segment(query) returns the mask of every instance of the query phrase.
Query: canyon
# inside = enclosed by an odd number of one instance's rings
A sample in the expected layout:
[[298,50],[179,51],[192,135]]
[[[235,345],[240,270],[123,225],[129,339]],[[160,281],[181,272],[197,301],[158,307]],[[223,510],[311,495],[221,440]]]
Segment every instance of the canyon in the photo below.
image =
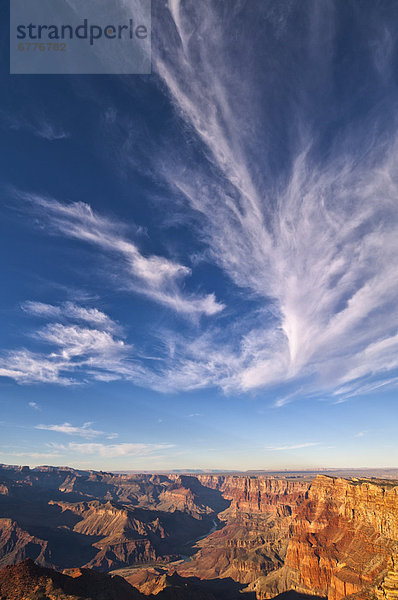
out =
[[144,598],[183,597],[233,600],[239,598],[266,600],[279,596],[304,597],[308,596],[340,600],[349,596],[353,600],[396,600],[398,596],[398,480],[383,478],[285,475],[207,474],[117,474],[50,467],[29,468],[2,465],[0,469],[0,567],[8,568],[30,558],[38,568],[55,569],[70,577],[71,569],[80,569],[79,578],[93,572],[130,586],[129,592]]

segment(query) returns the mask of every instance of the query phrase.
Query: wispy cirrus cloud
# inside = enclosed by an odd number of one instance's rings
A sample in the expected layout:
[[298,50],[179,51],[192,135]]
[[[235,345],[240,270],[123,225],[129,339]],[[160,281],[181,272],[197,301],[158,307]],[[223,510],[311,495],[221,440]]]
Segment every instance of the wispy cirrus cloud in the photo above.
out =
[[126,345],[124,341],[114,337],[106,331],[101,331],[97,329],[90,329],[73,325],[65,325],[58,323],[52,323],[37,331],[34,336],[38,339],[58,347],[62,350],[60,354],[66,360],[74,357],[97,356],[99,360],[103,357],[111,358],[121,356],[119,355],[125,351]]
[[[114,331],[120,331],[120,327],[106,315],[96,309],[89,309],[66,303],[66,307],[32,303],[24,306],[25,310],[31,310],[35,314],[48,317],[52,316],[59,317],[59,311],[63,311],[62,317],[66,318],[71,317],[96,325],[95,329],[70,322],[66,323],[52,322],[32,332],[30,336],[42,348],[35,350],[21,349],[3,352],[0,358],[0,375],[11,378],[22,384],[43,383],[65,385],[75,385],[94,380],[101,381],[113,381],[118,379],[141,380],[146,370],[134,358],[134,348],[116,335]],[[104,329],[97,329],[100,325]]]
[[179,288],[179,281],[191,274],[191,270],[187,267],[167,258],[154,255],[146,257],[141,253],[136,245],[125,236],[126,226],[98,214],[87,204],[81,202],[64,204],[52,199],[29,193],[15,192],[16,197],[28,203],[43,221],[51,232],[84,242],[101,249],[112,257],[119,257],[117,265],[123,285],[132,291],[143,294],[155,302],[165,305],[180,314],[189,316],[214,315],[224,310],[224,304],[217,302],[214,294],[199,296],[182,294]]
[[74,436],[79,436],[87,438],[93,438],[103,436],[107,437],[109,439],[114,439],[118,435],[115,433],[111,433],[109,434],[99,430],[94,429],[91,427],[93,423],[88,421],[81,426],[74,426],[70,423],[66,422],[62,424],[49,425],[41,424],[35,426],[36,429],[42,430],[51,431],[64,434]]
[[[163,27],[154,50],[154,65],[180,117],[184,120],[208,159],[206,168],[200,162],[188,171],[175,152],[170,160],[162,154],[158,170],[183,201],[202,218],[201,236],[207,241],[212,257],[237,286],[262,303],[275,315],[266,335],[261,321],[251,330],[242,334],[239,342],[223,348],[208,335],[206,353],[198,346],[184,358],[174,374],[187,380],[205,372],[207,381],[244,391],[282,382],[312,378],[303,391],[331,390],[346,382],[368,383],[369,379],[394,381],[398,320],[396,267],[398,258],[397,163],[398,127],[392,111],[386,136],[386,121],[366,117],[361,129],[347,122],[329,145],[327,154],[319,151],[324,123],[316,123],[303,100],[315,101],[310,73],[331,73],[334,50],[333,11],[321,11],[308,20],[308,44],[296,58],[280,56],[277,75],[266,59],[261,71],[277,81],[286,98],[288,122],[282,122],[283,112],[272,114],[272,85],[258,89],[258,69],[243,67],[252,48],[232,34],[236,17],[247,8],[240,5],[228,15],[223,14],[223,28],[219,27],[221,7],[209,2],[200,3],[174,1],[169,3],[168,27]],[[282,133],[292,129],[296,135],[288,148],[284,168],[272,173],[272,151],[277,147],[276,124]],[[279,26],[267,41],[262,39],[262,56],[274,55],[276,38],[295,27],[293,16],[279,7]],[[373,49],[378,67],[390,56],[391,34],[382,27],[383,35]],[[276,12],[263,6],[262,19],[275,25]],[[175,44],[172,60],[164,49],[171,34]],[[313,52],[320,42],[319,31],[324,31],[325,52]],[[258,340],[249,353],[244,340],[249,337]],[[300,79],[300,89],[288,78],[294,71]]]
[[51,142],[53,141],[65,139],[70,137],[70,134],[60,126],[53,123],[44,117],[42,116],[36,115],[29,119],[21,115],[14,115],[10,113],[0,112],[0,123],[7,128],[16,131],[27,131],[35,136]]
[[24,311],[30,314],[48,319],[50,318],[82,321],[90,325],[95,326],[110,331],[120,330],[120,328],[110,317],[100,310],[96,308],[88,308],[81,306],[69,301],[63,303],[59,305],[55,305],[36,301],[25,301],[21,306]]
[[103,458],[111,458],[127,456],[135,456],[140,457],[149,456],[157,452],[173,448],[176,445],[170,444],[133,443],[106,444],[96,443],[78,443],[70,442],[68,445],[61,445],[53,444],[50,446],[61,451],[66,451],[80,455],[99,456]]
[[25,458],[33,460],[44,460],[53,461],[59,459],[61,456],[61,454],[57,452],[37,452],[18,451],[14,452],[9,452],[8,455],[13,457],[20,458]]
[[0,359],[0,376],[10,378],[21,384],[42,383],[52,384],[69,385],[74,383],[72,379],[64,374],[68,369],[68,362],[64,360],[58,355],[47,355],[43,353],[36,352],[25,349],[12,351],[4,352]]
[[26,128],[32,132],[36,136],[44,139],[48,141],[52,141],[65,139],[70,137],[69,133],[60,127],[58,127],[51,123],[43,120],[38,122],[34,125],[29,128],[26,123],[22,128]]
[[266,447],[267,450],[274,451],[286,451],[295,450],[313,447],[319,445],[319,443],[317,442],[305,442],[305,443],[277,446],[270,446]]
[[398,383],[398,377],[395,377],[384,379],[380,377],[374,381],[367,382],[367,378],[356,380],[337,388],[331,396],[336,398],[335,403],[342,403],[352,398],[374,392],[391,390],[397,387]]
[[27,461],[55,461],[58,463],[62,461],[76,459],[80,460],[84,457],[100,458],[105,460],[115,458],[121,459],[124,457],[149,458],[159,458],[162,453],[175,448],[174,444],[161,443],[157,444],[153,443],[131,443],[127,442],[115,444],[106,444],[94,442],[81,443],[71,442],[67,444],[50,443],[46,444],[48,451],[28,451],[21,449],[6,452],[9,457],[22,458]]

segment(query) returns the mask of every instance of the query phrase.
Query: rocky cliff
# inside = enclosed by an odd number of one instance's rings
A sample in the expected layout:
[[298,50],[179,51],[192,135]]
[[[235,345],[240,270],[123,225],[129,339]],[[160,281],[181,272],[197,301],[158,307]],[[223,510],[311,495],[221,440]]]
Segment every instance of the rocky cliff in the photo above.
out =
[[397,600],[398,596],[398,556],[394,554],[388,564],[388,570],[380,584],[376,590],[376,594],[377,600]]
[[386,481],[350,481],[318,476],[312,484],[308,494],[308,501],[298,510],[292,538],[287,549],[285,564],[296,573],[297,589],[305,589],[327,596],[332,600],[339,600],[345,596],[361,592],[371,594],[379,577],[385,572],[398,543],[398,487]]
[[[177,567],[179,572],[185,575],[197,575],[203,578],[230,577],[247,585],[247,590],[255,590],[258,599],[263,600],[292,589],[302,593],[327,597],[331,600],[338,600],[353,594],[369,599],[375,595],[375,588],[387,572],[388,565],[397,549],[398,537],[398,487],[389,481],[348,480],[317,475],[312,483],[257,478],[200,476],[201,482],[221,491],[224,497],[231,500],[230,508],[219,515],[225,526],[198,543],[198,551],[191,560]],[[392,569],[379,593],[395,599],[393,589],[394,577]]]
[[272,589],[273,596],[291,588],[281,585],[270,585],[266,577],[283,567],[289,540],[292,536],[294,521],[300,506],[307,500],[311,482],[263,477],[226,476],[200,476],[198,478],[202,484],[220,491],[224,498],[230,501],[230,506],[218,515],[222,525],[219,529],[197,543],[198,551],[191,559],[176,567],[183,576],[198,576],[204,579],[230,578],[246,586],[247,592],[256,592],[258,598],[269,597],[263,593],[263,589]]
[[285,479],[278,479],[271,477],[220,476],[204,475],[197,475],[198,480],[205,486],[220,492],[224,498],[231,501],[230,512],[264,513],[282,516],[290,516],[296,508],[305,498],[310,486],[309,482],[301,481],[292,481]]

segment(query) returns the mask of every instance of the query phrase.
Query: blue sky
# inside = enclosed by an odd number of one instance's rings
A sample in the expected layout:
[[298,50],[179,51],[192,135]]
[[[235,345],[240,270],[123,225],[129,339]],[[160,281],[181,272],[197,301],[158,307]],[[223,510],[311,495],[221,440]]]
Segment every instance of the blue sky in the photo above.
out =
[[0,462],[16,464],[53,464],[108,469],[145,469],[194,468],[247,469],[397,466],[398,307],[397,34],[398,4],[393,1],[202,1],[153,2],[152,76],[8,76],[7,32],[2,36],[1,155],[1,233]]

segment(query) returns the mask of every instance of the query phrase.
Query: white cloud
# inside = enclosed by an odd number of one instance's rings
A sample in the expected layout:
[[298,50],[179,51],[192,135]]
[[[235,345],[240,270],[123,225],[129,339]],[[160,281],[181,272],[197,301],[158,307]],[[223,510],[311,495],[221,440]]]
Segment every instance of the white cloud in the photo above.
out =
[[52,383],[64,385],[70,385],[74,383],[73,380],[60,374],[68,368],[68,363],[58,356],[48,356],[42,353],[37,353],[24,349],[6,353],[3,357],[0,357],[0,376],[9,377],[22,384],[39,383]]
[[293,392],[289,394],[284,395],[280,397],[275,400],[273,406],[276,408],[280,408],[290,403],[295,399],[300,396],[302,392],[302,388],[299,388]]
[[132,346],[117,338],[108,332],[71,325],[64,325],[60,323],[52,323],[33,333],[33,338],[49,346],[49,350],[37,352],[24,349],[7,352],[0,359],[0,375],[10,377],[22,384],[41,383],[51,383],[63,385],[75,385],[89,380],[110,381],[119,379],[142,380],[144,375],[145,371],[134,359]]
[[28,403],[29,407],[30,407],[35,410],[38,411],[42,410],[41,409],[39,405],[36,402],[32,401]]
[[34,335],[38,338],[56,346],[61,349],[61,358],[68,360],[73,357],[96,356],[100,359],[116,357],[123,353],[126,346],[125,341],[116,339],[107,332],[79,327],[75,325],[66,326],[58,323],[48,325],[39,331]]
[[317,446],[320,444],[316,442],[307,442],[305,443],[298,444],[279,446],[270,446],[266,447],[267,450],[274,451],[286,451],[300,449],[312,447]]
[[33,315],[46,318],[67,319],[82,321],[90,325],[110,331],[117,331],[121,329],[108,315],[96,308],[89,308],[83,307],[72,302],[65,302],[59,305],[55,305],[34,301],[26,301],[21,306],[24,311]]
[[166,258],[154,255],[146,257],[139,250],[137,246],[124,235],[126,227],[115,221],[99,215],[93,211],[89,205],[81,202],[67,204],[63,204],[55,200],[32,194],[16,192],[17,197],[28,202],[33,206],[52,232],[85,242],[100,248],[111,256],[120,258],[115,265],[119,270],[124,285],[131,290],[145,295],[156,302],[165,305],[179,313],[191,316],[198,316],[204,314],[209,316],[214,315],[223,310],[224,304],[218,303],[213,293],[205,296],[184,295],[180,292],[178,284],[181,279],[191,274],[191,270],[187,267]]
[[393,377],[388,379],[381,379],[368,383],[366,382],[366,378],[351,382],[348,384],[338,388],[333,392],[333,396],[337,397],[336,403],[340,403],[357,396],[362,395],[369,394],[378,390],[383,390],[396,388],[398,385],[398,377]]
[[166,450],[174,447],[174,444],[156,444],[134,443],[123,443],[108,445],[97,443],[74,443],[72,442],[67,445],[51,445],[55,448],[56,447],[62,450],[69,451],[81,455],[95,455],[104,458],[112,458],[126,456],[147,456],[157,452],[158,451]]
[[33,452],[11,452],[13,453],[8,453],[9,456],[20,457],[20,458],[25,457],[29,459],[42,460],[51,460],[58,459],[61,455],[60,453],[56,452],[49,453]]
[[105,435],[109,438],[117,437],[117,434],[107,434],[102,431],[96,430],[91,427],[92,423],[90,422],[85,423],[81,426],[72,426],[70,423],[66,422],[58,425],[50,425],[40,424],[34,427],[37,429],[42,430],[52,431],[69,435],[85,437],[86,438],[91,438]]
[[71,442],[67,444],[50,443],[45,445],[50,450],[47,452],[19,450],[11,452],[7,452],[7,456],[12,456],[18,458],[23,458],[27,462],[36,461],[48,461],[51,465],[51,461],[67,461],[77,459],[80,463],[84,455],[95,458],[107,459],[129,457],[152,458],[159,458],[159,453],[176,447],[172,444],[132,443],[106,444],[92,442],[86,443],[79,443]]
[[63,129],[55,126],[51,123],[43,120],[29,126],[29,123],[25,122],[25,124],[21,126],[29,130],[36,136],[44,139],[48,141],[53,141],[65,139],[70,137],[70,134]]
[[[391,122],[389,143],[370,122],[360,132],[349,126],[329,148],[326,157],[321,158],[314,150],[319,142],[316,129],[292,105],[288,128],[298,132],[290,151],[292,158],[290,169],[277,181],[270,165],[272,148],[267,141],[267,133],[273,133],[265,108],[273,97],[264,90],[260,106],[256,104],[254,69],[239,69],[239,52],[232,52],[229,20],[219,29],[215,5],[206,2],[194,5],[174,0],[168,4],[176,38],[172,58],[164,49],[173,28],[162,27],[154,50],[154,65],[167,88],[176,109],[200,144],[211,164],[211,170],[199,164],[188,170],[174,152],[170,159],[163,153],[158,162],[158,171],[186,204],[201,217],[202,237],[207,241],[213,258],[235,284],[270,310],[275,318],[266,325],[274,334],[264,335],[265,324],[260,321],[248,332],[242,334],[238,349],[236,339],[223,349],[215,336],[207,339],[206,358],[190,350],[174,371],[177,381],[190,382],[193,388],[200,379],[224,388],[245,391],[287,381],[312,380],[302,391],[331,390],[343,383],[393,373],[398,367],[395,350],[398,319],[396,265],[398,261],[398,215],[396,199],[398,194],[397,126]],[[312,69],[320,74],[331,67],[332,52],[312,52]],[[262,340],[248,349],[245,343],[246,335]],[[247,49],[243,42],[239,47],[244,65]]]

